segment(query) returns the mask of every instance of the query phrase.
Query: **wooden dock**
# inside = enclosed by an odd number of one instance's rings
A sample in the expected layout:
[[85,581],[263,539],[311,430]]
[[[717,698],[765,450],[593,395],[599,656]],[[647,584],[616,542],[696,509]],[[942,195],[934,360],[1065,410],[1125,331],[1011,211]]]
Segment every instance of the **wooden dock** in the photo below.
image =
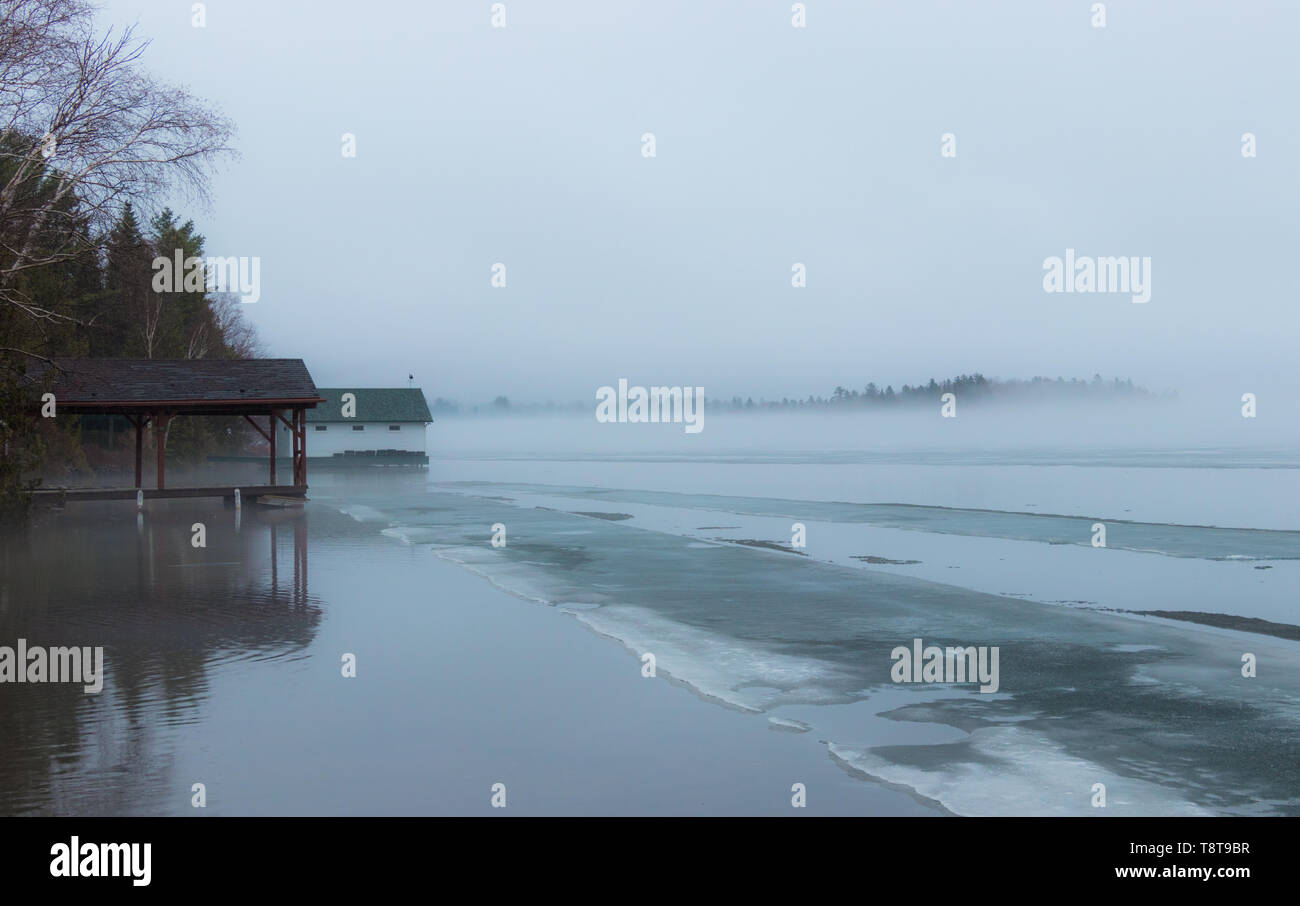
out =
[[[109,500],[136,500],[137,490],[141,490],[145,500],[189,498],[234,498],[235,486],[209,486],[207,487],[153,488],[39,488],[33,492],[35,500],[43,502],[104,501]],[[306,499],[307,485],[268,485],[264,486],[238,486],[242,501],[252,501],[262,497],[291,498]]]
[[[429,463],[428,453],[389,451],[354,451],[345,453],[336,453],[330,456],[308,456],[307,461],[312,467],[332,469],[351,469],[369,467],[427,467]],[[263,455],[256,456],[244,455],[209,455],[206,460],[211,463],[263,463],[267,458]],[[281,457],[282,464],[289,462],[288,457]]]

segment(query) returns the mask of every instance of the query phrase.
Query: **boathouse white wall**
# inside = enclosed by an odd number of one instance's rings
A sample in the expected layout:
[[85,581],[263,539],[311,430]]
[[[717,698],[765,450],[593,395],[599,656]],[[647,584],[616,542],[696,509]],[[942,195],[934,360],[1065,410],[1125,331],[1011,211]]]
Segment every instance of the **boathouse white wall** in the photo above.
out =
[[[397,450],[404,452],[427,453],[426,425],[422,423],[361,422],[350,420],[346,422],[308,423],[306,432],[307,454],[309,458],[326,456],[353,451]],[[288,430],[281,424],[277,439],[277,452],[287,454],[291,440]]]

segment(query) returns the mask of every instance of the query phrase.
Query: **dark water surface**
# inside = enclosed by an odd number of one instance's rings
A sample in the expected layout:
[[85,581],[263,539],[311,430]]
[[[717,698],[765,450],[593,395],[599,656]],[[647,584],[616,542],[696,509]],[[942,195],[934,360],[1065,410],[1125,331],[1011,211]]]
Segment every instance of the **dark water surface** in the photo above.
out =
[[[133,502],[77,504],[41,516],[27,532],[0,538],[0,644],[104,646],[106,679],[98,696],[71,684],[0,684],[0,814],[489,814],[492,783],[507,784],[509,814],[666,813],[786,814],[794,782],[807,784],[812,814],[936,813],[910,796],[863,782],[835,761],[813,734],[773,733],[764,717],[712,705],[671,682],[644,679],[636,657],[556,610],[506,595],[469,571],[381,533],[386,523],[357,520],[338,511],[358,482],[319,478],[305,510],[231,509],[216,501],[158,501],[138,515]],[[363,481],[377,501],[418,503],[427,493],[423,474]],[[202,812],[191,804],[193,783],[204,783],[208,806]],[[357,677],[341,676],[343,654],[356,655]],[[207,547],[191,546],[193,524],[205,525]]]

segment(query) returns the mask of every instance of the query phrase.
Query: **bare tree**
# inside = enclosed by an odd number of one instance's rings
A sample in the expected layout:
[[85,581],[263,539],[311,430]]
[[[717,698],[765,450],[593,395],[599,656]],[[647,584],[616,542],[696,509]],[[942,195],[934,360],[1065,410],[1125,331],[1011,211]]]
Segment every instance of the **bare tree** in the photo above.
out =
[[192,328],[187,338],[185,358],[190,359],[199,359],[206,358],[214,351],[215,343],[213,320],[211,317],[200,317]]
[[166,296],[161,293],[151,292],[141,289],[134,293],[128,305],[137,324],[144,344],[146,358],[153,359],[163,319]]
[[185,357],[191,359],[207,358],[213,355],[224,355],[236,358],[256,358],[263,352],[254,328],[244,315],[244,305],[235,293],[210,293],[207,297],[207,309],[191,329],[187,341]]
[[218,293],[209,295],[213,326],[218,337],[224,338],[227,352],[235,358],[256,358],[264,352],[253,326],[246,317],[244,305],[235,293]]
[[[131,29],[101,34],[95,30],[92,8],[82,0],[0,0],[0,185],[0,305],[15,306],[34,319],[68,319],[66,314],[35,304],[14,285],[22,272],[70,259],[103,236],[124,201],[154,198],[172,187],[205,200],[211,166],[230,150],[233,128],[221,114],[183,90],[160,84],[138,67],[147,42],[136,39]],[[68,241],[48,243],[51,234],[68,237]]]

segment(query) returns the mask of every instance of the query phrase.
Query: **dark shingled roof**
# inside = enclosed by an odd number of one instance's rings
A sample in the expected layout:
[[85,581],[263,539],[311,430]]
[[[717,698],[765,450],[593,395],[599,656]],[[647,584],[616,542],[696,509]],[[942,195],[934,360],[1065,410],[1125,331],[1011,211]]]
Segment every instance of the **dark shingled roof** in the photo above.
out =
[[[302,359],[199,359],[183,360],[91,358],[87,359],[57,358],[52,390],[60,407],[112,408],[113,404],[130,407],[153,403],[196,407],[260,405],[292,402],[310,407],[319,399],[314,383]],[[28,378],[39,384],[51,369],[42,362],[28,371]]]
[[[428,423],[433,420],[422,390],[418,388],[319,388],[318,393],[326,399],[318,408],[307,412],[307,422],[417,422]],[[342,397],[343,393],[354,393],[356,398],[355,419],[345,419],[342,415]]]

